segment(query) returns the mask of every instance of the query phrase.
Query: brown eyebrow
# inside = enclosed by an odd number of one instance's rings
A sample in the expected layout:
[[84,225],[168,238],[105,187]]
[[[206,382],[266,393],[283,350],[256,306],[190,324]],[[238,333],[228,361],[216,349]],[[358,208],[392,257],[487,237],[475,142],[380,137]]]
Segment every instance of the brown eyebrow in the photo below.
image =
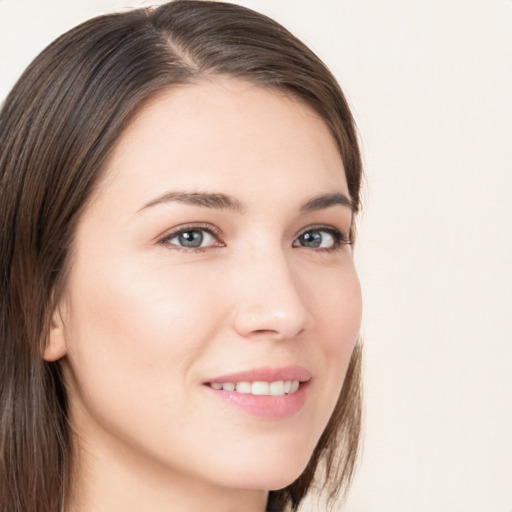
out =
[[170,191],[144,205],[139,211],[149,208],[156,205],[171,202],[178,202],[186,204],[209,208],[220,209],[227,209],[239,212],[245,211],[241,202],[237,199],[228,195],[220,193],[185,192],[179,191]]
[[352,212],[356,211],[353,203],[346,195],[339,193],[332,193],[330,194],[326,194],[314,197],[310,199],[303,204],[300,209],[301,212],[310,212],[328,208],[336,205],[340,205],[349,208]]

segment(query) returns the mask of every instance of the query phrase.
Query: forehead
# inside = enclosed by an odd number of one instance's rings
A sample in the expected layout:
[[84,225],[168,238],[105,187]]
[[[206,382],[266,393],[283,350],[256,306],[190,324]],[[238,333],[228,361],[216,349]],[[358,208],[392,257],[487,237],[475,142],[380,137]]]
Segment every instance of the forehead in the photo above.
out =
[[180,188],[196,188],[238,194],[256,193],[262,189],[284,190],[295,187],[320,187],[348,193],[342,162],[335,142],[325,122],[310,108],[292,96],[278,90],[259,87],[244,81],[229,79],[216,79],[178,87],[164,92],[152,99],[135,117],[120,138],[107,165],[107,183],[136,188],[150,196],[159,193],[164,185]]

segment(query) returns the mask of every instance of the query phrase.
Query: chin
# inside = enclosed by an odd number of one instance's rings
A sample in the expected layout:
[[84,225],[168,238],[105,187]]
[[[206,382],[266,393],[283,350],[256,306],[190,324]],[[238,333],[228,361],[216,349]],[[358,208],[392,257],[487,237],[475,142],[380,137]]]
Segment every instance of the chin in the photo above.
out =
[[[232,468],[232,487],[247,489],[277,490],[286,487],[295,481],[304,471],[310,459],[309,457],[305,457],[287,456],[286,452],[281,452],[277,451],[268,460],[250,464],[246,461],[238,468]],[[224,483],[228,483],[226,478]]]
[[[286,469],[282,469],[281,471],[273,471],[272,474],[262,475],[263,474],[254,475],[249,472],[249,474],[244,474],[242,478],[237,477],[232,486],[228,483],[227,487],[251,490],[259,490],[272,491],[282,489],[290,485],[301,475],[304,468],[299,471],[290,471]],[[223,482],[224,486],[227,482]]]

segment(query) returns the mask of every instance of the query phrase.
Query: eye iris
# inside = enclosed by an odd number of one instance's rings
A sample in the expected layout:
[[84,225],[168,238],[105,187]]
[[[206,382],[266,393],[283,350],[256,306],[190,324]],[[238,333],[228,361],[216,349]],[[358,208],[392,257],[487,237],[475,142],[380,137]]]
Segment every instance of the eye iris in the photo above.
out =
[[204,237],[203,232],[195,230],[193,231],[189,231],[181,233],[178,237],[179,242],[182,246],[187,247],[199,247],[202,245]]
[[320,246],[322,242],[322,235],[320,232],[316,231],[305,232],[301,237],[301,241],[303,246],[315,248],[320,247]]

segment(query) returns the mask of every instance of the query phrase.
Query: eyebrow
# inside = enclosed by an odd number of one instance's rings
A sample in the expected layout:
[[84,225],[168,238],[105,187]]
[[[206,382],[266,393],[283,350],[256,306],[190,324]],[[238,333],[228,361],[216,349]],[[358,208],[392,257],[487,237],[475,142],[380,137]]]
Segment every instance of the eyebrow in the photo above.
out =
[[303,212],[311,212],[329,208],[333,206],[340,205],[349,208],[353,212],[355,211],[355,207],[353,203],[346,195],[339,193],[333,193],[329,194],[325,194],[313,197],[307,201],[301,206],[300,211]]
[[181,192],[183,191],[170,191],[144,205],[139,211],[149,208],[156,205],[171,202],[175,202],[208,208],[219,209],[226,209],[238,212],[243,212],[244,208],[241,202],[237,199],[231,196],[221,193]]
[[[139,212],[154,206],[171,202],[177,202],[190,205],[208,208],[219,209],[226,209],[241,213],[246,210],[243,204],[238,199],[223,193],[189,192],[179,191],[169,191],[145,204],[139,211]],[[333,206],[340,205],[354,211],[354,206],[352,201],[345,195],[341,193],[332,193],[316,196],[311,198],[301,205],[300,210],[303,213],[311,212],[329,208]]]

